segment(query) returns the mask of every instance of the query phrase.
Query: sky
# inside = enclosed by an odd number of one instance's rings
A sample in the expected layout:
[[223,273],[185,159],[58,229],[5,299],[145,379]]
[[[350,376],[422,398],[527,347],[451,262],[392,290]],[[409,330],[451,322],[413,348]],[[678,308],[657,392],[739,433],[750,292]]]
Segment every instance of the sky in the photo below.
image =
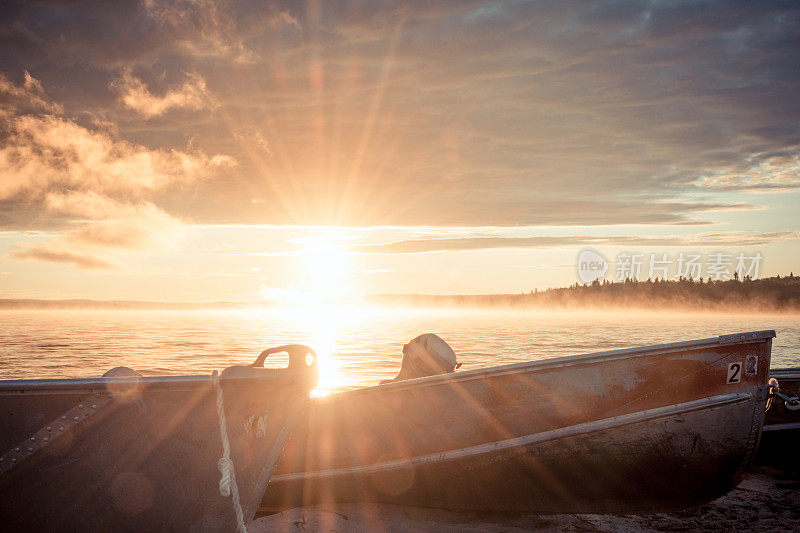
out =
[[740,266],[759,277],[800,271],[800,6],[795,2],[592,2],[454,1],[232,2],[147,0],[140,2],[4,2],[0,8],[0,298],[77,298],[176,301],[306,301],[374,293],[514,293],[573,284],[580,252],[590,248],[610,263],[607,279],[614,279],[625,256],[641,257],[643,279],[657,257],[669,278],[681,275],[679,257],[698,256],[705,276],[726,277]]

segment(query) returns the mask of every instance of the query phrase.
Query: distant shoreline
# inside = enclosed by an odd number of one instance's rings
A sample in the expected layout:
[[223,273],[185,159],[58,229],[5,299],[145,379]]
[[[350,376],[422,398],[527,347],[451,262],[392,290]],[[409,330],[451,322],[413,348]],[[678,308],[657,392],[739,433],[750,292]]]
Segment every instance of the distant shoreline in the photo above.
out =
[[270,302],[161,302],[151,301],[117,300],[70,299],[62,300],[30,299],[0,299],[0,310],[67,310],[72,309],[77,310],[81,309],[88,310],[175,310],[234,309],[258,306],[271,306]]
[[[793,313],[800,312],[800,276],[788,275],[755,280],[695,281],[690,279],[600,282],[514,294],[429,295],[423,294],[378,294],[365,296],[357,301],[371,304],[403,306],[440,307],[470,307],[500,309],[589,310],[710,311],[731,312],[762,312]],[[150,301],[71,299],[63,300],[27,299],[0,299],[0,310],[206,310],[262,308],[274,308],[286,305],[279,302],[261,301],[239,302],[156,302]]]
[[478,307],[522,309],[528,308],[578,310],[718,311],[723,312],[800,312],[800,276],[791,275],[783,277],[779,276],[755,280],[747,279],[742,280],[734,279],[721,281],[684,279],[674,280],[628,280],[617,282],[599,281],[589,284],[575,284],[571,286],[517,294],[495,295],[377,295],[370,298],[372,302],[392,305]]

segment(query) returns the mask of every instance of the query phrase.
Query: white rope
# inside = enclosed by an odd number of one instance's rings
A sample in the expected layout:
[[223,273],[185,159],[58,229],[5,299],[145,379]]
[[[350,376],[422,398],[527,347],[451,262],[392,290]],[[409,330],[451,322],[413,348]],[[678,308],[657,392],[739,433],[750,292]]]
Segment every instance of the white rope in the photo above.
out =
[[212,381],[216,394],[216,401],[223,452],[222,456],[218,461],[218,467],[221,475],[219,483],[219,492],[224,497],[231,496],[237,521],[237,527],[236,529],[238,533],[246,533],[246,527],[244,520],[235,474],[233,462],[230,457],[230,443],[228,437],[222,391],[218,372],[215,369],[212,373]]

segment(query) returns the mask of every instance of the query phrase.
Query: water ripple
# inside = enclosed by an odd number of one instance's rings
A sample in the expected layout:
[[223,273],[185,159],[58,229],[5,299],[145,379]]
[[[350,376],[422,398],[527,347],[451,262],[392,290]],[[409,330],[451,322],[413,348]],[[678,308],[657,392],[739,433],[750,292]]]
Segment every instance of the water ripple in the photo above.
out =
[[[265,347],[289,343],[304,343],[316,348],[327,359],[328,389],[335,390],[371,385],[398,372],[403,344],[420,333],[436,332],[449,342],[458,354],[464,370],[581,353],[716,336],[721,334],[774,328],[779,334],[773,345],[773,366],[800,366],[800,324],[795,317],[778,316],[668,315],[631,314],[620,315],[413,309],[350,312],[277,310],[263,311],[70,311],[0,311],[0,379],[72,377],[97,377],[114,366],[127,365],[146,375],[165,375],[206,373],[234,364],[250,364]],[[270,360],[268,364],[286,363]]]

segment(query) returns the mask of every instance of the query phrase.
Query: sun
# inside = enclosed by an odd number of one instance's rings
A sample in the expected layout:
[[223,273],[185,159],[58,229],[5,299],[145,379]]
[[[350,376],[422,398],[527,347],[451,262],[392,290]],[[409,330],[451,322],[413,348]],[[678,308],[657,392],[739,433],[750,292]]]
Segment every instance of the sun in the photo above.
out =
[[335,244],[325,243],[312,243],[291,253],[294,260],[290,277],[282,287],[272,287],[262,284],[260,294],[266,300],[292,306],[319,305],[347,299],[353,295],[355,285],[351,276],[351,258],[347,250]]
[[346,250],[334,244],[325,243],[308,246],[298,251],[297,255],[302,258],[303,278],[301,282],[303,291],[310,295],[316,302],[325,302],[350,296],[353,289],[353,284],[350,278],[350,257]]

